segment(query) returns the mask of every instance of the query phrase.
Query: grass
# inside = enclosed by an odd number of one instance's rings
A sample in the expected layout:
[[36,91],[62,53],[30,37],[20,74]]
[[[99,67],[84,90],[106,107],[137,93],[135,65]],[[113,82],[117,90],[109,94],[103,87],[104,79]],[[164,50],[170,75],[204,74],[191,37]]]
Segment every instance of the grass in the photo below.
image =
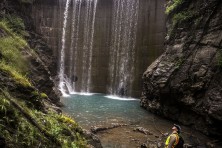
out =
[[[21,19],[14,16],[7,16],[6,19],[0,20],[0,28],[1,32],[0,45],[0,72],[8,73],[7,80],[14,80],[9,83],[21,84],[22,86],[15,84],[23,90],[25,85],[25,91],[18,89],[20,94],[19,95],[14,92],[10,94],[7,90],[7,88],[2,88],[2,84],[0,82],[0,131],[1,135],[6,141],[7,147],[11,148],[18,147],[52,147],[73,148],[77,147],[80,148],[85,148],[87,144],[85,139],[82,136],[82,130],[74,120],[64,115],[55,113],[55,112],[44,109],[43,102],[43,98],[47,98],[47,94],[43,93],[39,93],[37,89],[34,88],[29,80],[26,76],[28,72],[28,60],[26,60],[22,52],[30,50],[32,52],[23,37],[23,31],[25,31],[25,27],[23,22]],[[26,3],[27,1],[21,0]]]
[[25,40],[21,37],[15,33],[13,31],[9,26],[11,26],[8,24],[10,23],[5,20],[1,20],[0,23],[0,29],[5,31],[4,36],[5,37],[0,38],[0,53],[2,56],[2,58],[0,60],[0,70],[1,70],[7,73],[17,82],[22,85],[27,86],[31,86],[31,84],[27,77],[26,76],[28,69],[27,61],[22,54],[22,49],[27,48],[29,48]]
[[38,129],[28,122],[26,118],[24,118],[22,114],[8,101],[7,96],[3,95],[0,95],[0,105],[3,106],[3,104],[5,108],[4,110],[0,110],[0,114],[1,118],[0,123],[0,129],[1,137],[2,135],[5,139],[7,144],[7,147],[12,148],[16,146],[19,147],[28,147],[37,146],[40,144],[46,144],[51,142],[43,136],[38,130]]
[[16,99],[9,95],[8,91],[4,91],[4,93],[0,94],[0,118],[1,116],[0,125],[0,131],[1,135],[5,138],[8,147],[14,147],[15,145],[19,147],[57,147],[58,145],[51,140],[44,136],[38,128],[37,128],[24,117],[22,113],[10,103],[10,99],[17,103],[23,110],[25,112],[37,122],[40,127],[48,132],[52,136],[56,138],[60,143],[62,148],[74,148],[76,147],[81,148],[85,148],[87,144],[85,139],[82,136],[82,130],[74,120],[62,114],[58,114],[49,110],[47,114],[40,111],[34,110],[27,107],[25,101],[19,100],[21,99]]
[[17,71],[17,67],[16,69],[15,67],[10,65],[3,61],[0,61],[0,70],[1,70],[7,73],[18,83],[26,87],[31,86],[32,86],[31,82],[29,80],[26,76],[21,74],[21,73]]
[[23,56],[21,52],[21,48],[26,48],[25,40],[24,42],[22,39],[11,37],[2,37],[4,38],[0,38],[0,51],[5,61],[9,64],[13,65],[17,70],[17,71],[22,72],[26,72],[28,68],[27,67],[27,61]]

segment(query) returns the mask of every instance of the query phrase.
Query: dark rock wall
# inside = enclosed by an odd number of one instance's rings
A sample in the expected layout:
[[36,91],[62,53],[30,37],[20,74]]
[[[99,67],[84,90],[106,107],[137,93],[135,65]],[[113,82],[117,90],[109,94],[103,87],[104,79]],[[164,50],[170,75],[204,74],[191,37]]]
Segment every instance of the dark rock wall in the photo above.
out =
[[[147,66],[159,56],[162,52],[164,47],[163,43],[165,35],[165,17],[164,10],[165,12],[164,4],[165,2],[161,0],[140,0],[139,12],[139,16],[137,29],[136,58],[136,71],[133,92],[132,96],[139,97],[141,93],[142,85],[142,81],[141,77]],[[106,93],[109,72],[108,65],[110,45],[111,41],[112,10],[113,0],[98,0],[96,15],[95,26],[94,42],[93,49],[92,72],[92,91],[97,92]],[[61,43],[63,16],[65,5],[66,0],[39,0],[34,3],[32,11],[33,20],[35,24],[36,31],[43,35],[50,47],[54,49],[54,54],[57,58],[58,63],[61,46]],[[71,21],[68,17],[68,23],[67,28],[71,28]],[[68,41],[71,38],[67,38]],[[67,42],[67,47],[69,46]],[[69,33],[66,34],[69,36]],[[82,27],[85,25],[81,25]],[[80,31],[84,29],[80,29]]]
[[152,112],[159,114],[171,119],[176,120],[186,125],[191,126],[200,131],[206,134],[213,135],[221,135],[222,131],[221,125],[222,121],[222,71],[221,67],[222,35],[222,2],[219,0],[215,0],[203,1],[205,0],[196,1],[186,0],[176,9],[169,14],[168,19],[168,31],[166,51],[147,69],[143,76],[143,91],[141,99],[141,106]]

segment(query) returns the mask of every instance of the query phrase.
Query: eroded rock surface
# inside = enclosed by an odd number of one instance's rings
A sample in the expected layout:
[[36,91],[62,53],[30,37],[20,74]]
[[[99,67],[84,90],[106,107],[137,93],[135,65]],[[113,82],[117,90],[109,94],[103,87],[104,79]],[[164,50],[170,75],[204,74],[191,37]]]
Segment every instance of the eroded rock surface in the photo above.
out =
[[[141,99],[141,106],[154,113],[159,114],[171,119],[176,120],[188,126],[192,126],[196,129],[208,135],[221,135],[222,131],[221,125],[222,121],[222,38],[222,1],[218,0],[214,0],[204,1],[205,0],[195,1],[187,0],[176,9],[169,14],[168,19],[168,30],[168,35],[166,38],[166,51],[151,65],[147,69],[143,76],[143,91]],[[178,14],[183,17],[178,19]],[[189,12],[189,16],[185,15]]]

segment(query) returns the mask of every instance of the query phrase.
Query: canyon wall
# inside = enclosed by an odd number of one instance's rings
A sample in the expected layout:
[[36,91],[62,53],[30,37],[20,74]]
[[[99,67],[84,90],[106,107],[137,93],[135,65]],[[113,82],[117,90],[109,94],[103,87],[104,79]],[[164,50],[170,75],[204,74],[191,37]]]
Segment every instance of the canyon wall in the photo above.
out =
[[186,1],[180,1],[180,3],[173,2],[169,3],[168,9],[168,33],[166,43],[166,51],[153,63],[147,69],[143,76],[143,93],[141,99],[141,106],[152,112],[193,127],[208,135],[221,135],[222,131],[221,125],[222,121],[222,85],[221,68],[222,31],[221,27],[222,17],[222,2],[219,0],[215,0],[203,1],[205,0],[195,1],[188,0]]

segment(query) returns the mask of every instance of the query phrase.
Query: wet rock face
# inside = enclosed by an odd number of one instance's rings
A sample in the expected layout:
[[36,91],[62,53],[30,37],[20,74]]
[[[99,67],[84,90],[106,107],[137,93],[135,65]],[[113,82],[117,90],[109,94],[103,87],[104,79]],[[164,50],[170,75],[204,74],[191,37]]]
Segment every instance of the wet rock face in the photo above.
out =
[[[168,30],[172,30],[166,38],[166,51],[143,73],[143,91],[141,99],[141,106],[152,112],[162,115],[171,119],[176,120],[186,125],[192,126],[206,134],[213,135],[221,135],[222,131],[221,125],[222,121],[222,70],[221,66],[222,48],[222,31],[221,27],[222,17],[222,1],[218,0],[200,1],[196,2],[188,0],[169,15],[168,20]],[[182,20],[176,20],[176,15],[185,11],[191,12],[191,16]],[[175,25],[173,27],[173,21]]]

